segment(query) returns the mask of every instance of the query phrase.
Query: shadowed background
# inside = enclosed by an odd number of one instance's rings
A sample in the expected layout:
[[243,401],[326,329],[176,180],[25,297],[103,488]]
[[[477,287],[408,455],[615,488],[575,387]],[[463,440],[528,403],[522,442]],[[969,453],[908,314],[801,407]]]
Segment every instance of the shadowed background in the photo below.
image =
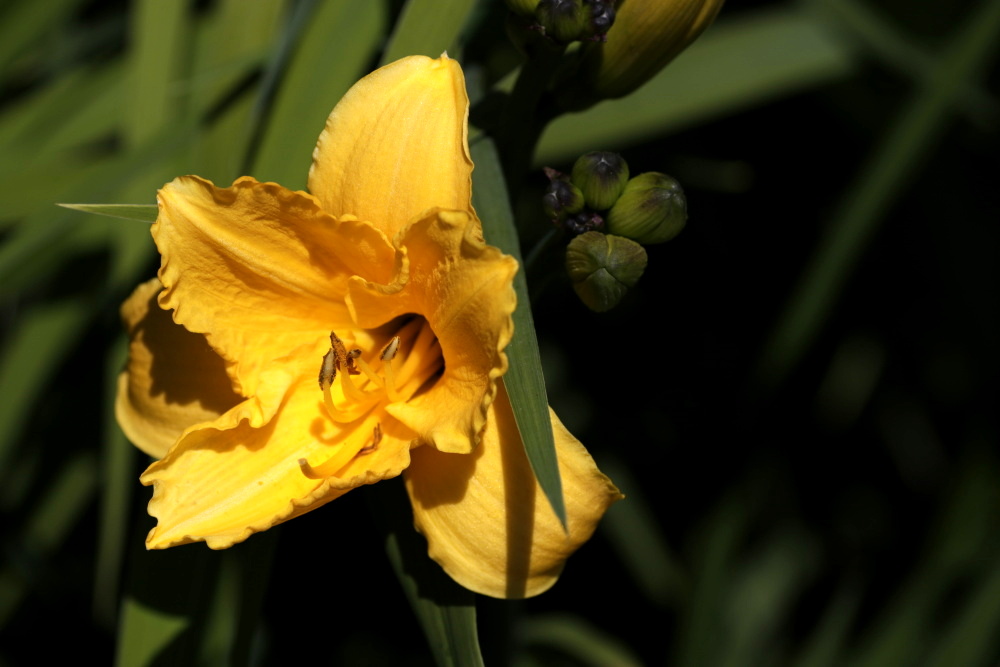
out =
[[[592,150],[618,150],[635,173],[664,170],[685,185],[690,223],[675,241],[650,248],[648,271],[619,308],[600,316],[585,310],[561,274],[558,250],[528,274],[551,404],[629,498],[615,506],[551,591],[525,603],[476,599],[480,645],[488,664],[545,665],[992,665],[1000,658],[1000,470],[997,413],[997,126],[996,45],[1000,43],[1000,2],[939,3],[886,0],[788,0],[731,4],[700,40],[633,97],[555,120],[544,135],[514,208],[526,251],[549,227],[541,212],[542,164],[567,171],[577,155]],[[136,284],[154,275],[158,263],[146,224],[59,210],[54,202],[152,204],[157,188],[178,174],[197,173],[224,185],[243,173],[303,189],[312,148],[329,110],[352,83],[379,64],[410,53],[448,51],[462,62],[471,88],[488,89],[521,62],[505,36],[501,3],[448,2],[107,2],[11,0],[0,6],[0,324],[0,664],[23,665],[45,655],[126,664],[272,664],[310,660],[338,664],[434,664],[430,649],[388,560],[380,514],[406,528],[395,484],[365,488],[225,553],[194,546],[150,554],[142,550],[149,490],[136,481],[147,460],[124,440],[111,415],[115,379],[125,357],[117,307]],[[434,589],[437,608],[466,608],[468,598]]]

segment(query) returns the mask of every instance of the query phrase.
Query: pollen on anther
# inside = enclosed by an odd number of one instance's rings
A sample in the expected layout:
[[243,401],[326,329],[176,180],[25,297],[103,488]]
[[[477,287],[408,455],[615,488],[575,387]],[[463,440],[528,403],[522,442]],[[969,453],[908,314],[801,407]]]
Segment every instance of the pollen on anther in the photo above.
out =
[[398,351],[401,339],[400,336],[394,336],[383,348],[380,354],[380,360],[385,361],[391,361]]
[[380,423],[376,423],[373,429],[373,439],[371,443],[358,451],[359,456],[370,453],[376,450],[383,436],[381,425]]
[[331,387],[336,376],[336,356],[332,348],[324,355],[321,366],[318,379],[321,390],[326,391]]

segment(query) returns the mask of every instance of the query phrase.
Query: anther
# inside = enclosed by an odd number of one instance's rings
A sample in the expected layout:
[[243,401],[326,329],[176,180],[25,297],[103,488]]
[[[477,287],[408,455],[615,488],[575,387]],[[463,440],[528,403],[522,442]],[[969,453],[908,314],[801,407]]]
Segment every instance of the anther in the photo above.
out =
[[400,399],[396,390],[395,381],[395,375],[392,362],[399,349],[401,340],[399,336],[394,336],[382,349],[379,356],[382,363],[385,380],[385,386],[388,397],[390,401],[396,401]]
[[363,455],[368,454],[376,450],[383,436],[381,425],[380,423],[376,423],[373,429],[373,439],[371,443],[360,450],[359,449],[358,455]]
[[333,350],[331,349],[324,355],[321,366],[318,379],[320,388],[325,392],[331,387],[336,376],[336,358]]
[[387,361],[391,361],[395,356],[398,350],[401,341],[400,336],[397,335],[392,338],[383,348],[380,353],[380,360],[384,362]]

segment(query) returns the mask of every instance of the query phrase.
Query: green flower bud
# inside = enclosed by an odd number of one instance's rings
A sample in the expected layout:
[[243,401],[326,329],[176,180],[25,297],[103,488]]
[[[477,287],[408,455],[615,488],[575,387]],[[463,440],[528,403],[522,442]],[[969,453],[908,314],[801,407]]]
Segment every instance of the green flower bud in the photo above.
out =
[[510,11],[519,16],[525,18],[530,18],[534,17],[535,10],[540,0],[505,0],[505,3]]
[[596,210],[609,210],[621,194],[629,178],[628,165],[620,155],[610,152],[593,152],[579,157],[572,168],[572,181],[583,193],[587,205]]
[[586,108],[602,100],[623,97],[638,88],[655,75],[703,32],[713,21],[723,4],[723,0],[632,0],[619,3],[613,27],[602,42],[587,45],[577,69],[564,71],[560,79],[554,84],[553,95],[563,110],[578,110]]
[[686,199],[680,184],[672,177],[656,172],[647,172],[639,175],[628,182],[621,196],[607,214],[607,232],[627,237],[644,244],[662,243],[675,237],[684,227],[687,219]]
[[544,34],[559,42],[566,44],[587,35],[591,13],[590,7],[584,5],[583,0],[539,0],[535,10],[535,17],[538,23],[544,29]]
[[630,288],[634,287],[647,266],[647,255],[645,249],[637,243],[625,238],[590,231],[571,239],[566,252],[566,269],[578,296],[588,308],[596,312],[605,312],[618,304]]
[[554,222],[559,223],[566,220],[567,216],[578,213],[583,210],[585,201],[582,192],[564,175],[552,176],[560,173],[553,170],[545,169],[550,178],[550,183],[542,199],[542,205],[546,215]]

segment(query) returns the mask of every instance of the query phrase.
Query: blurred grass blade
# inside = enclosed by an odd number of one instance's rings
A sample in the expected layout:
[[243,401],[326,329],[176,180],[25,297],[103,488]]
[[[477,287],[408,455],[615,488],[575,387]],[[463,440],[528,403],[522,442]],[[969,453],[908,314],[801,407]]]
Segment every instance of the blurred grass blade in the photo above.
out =
[[886,212],[927,157],[943,131],[955,103],[991,60],[1000,43],[1000,2],[985,0],[949,41],[949,46],[911,102],[903,105],[897,119],[889,124],[889,132],[859,174],[857,180],[842,202],[765,346],[758,363],[758,376],[765,386],[774,387],[781,383],[805,353],[827,319],[840,293]]
[[815,629],[806,640],[799,656],[793,663],[797,667],[835,667],[844,664],[844,653],[848,644],[848,638],[858,610],[861,597],[857,585],[851,582],[843,585],[829,604]]
[[106,356],[104,397],[105,401],[102,439],[100,508],[93,592],[93,611],[96,623],[108,630],[116,628],[122,569],[126,550],[132,489],[138,484],[133,471],[137,450],[126,439],[115,421],[113,408],[118,384],[118,376],[124,366],[126,356],[125,341],[120,337],[109,348]]
[[853,67],[852,53],[847,43],[810,16],[787,10],[763,10],[745,14],[745,18],[722,20],[711,28],[657,76],[633,94],[623,99],[603,102],[584,112],[564,115],[553,121],[543,134],[536,152],[535,164],[553,164],[573,159],[585,151],[614,147],[615,151],[688,126],[706,123],[719,116],[757,105],[846,75]]
[[0,73],[6,74],[10,64],[28,45],[46,42],[46,33],[67,24],[67,17],[77,10],[77,5],[83,4],[82,0],[49,0],[45,2],[37,2],[33,0],[21,0],[17,2],[6,2],[0,9]]
[[122,219],[151,223],[155,222],[159,208],[155,205],[102,204],[56,204],[65,208],[93,214]]
[[946,628],[939,643],[930,653],[925,664],[931,667],[948,667],[954,665],[986,665],[996,658],[1000,644],[1000,634],[996,631],[1000,626],[1000,560],[994,558],[990,570],[975,579],[977,585],[969,593],[964,606],[953,623]]
[[628,502],[617,503],[609,509],[599,528],[612,544],[641,594],[660,606],[680,603],[684,592],[689,585],[686,574],[668,544],[661,527],[664,516],[657,516],[656,503],[650,503],[641,490],[641,486],[629,469],[618,457],[605,455],[600,458],[600,469],[611,478],[627,497]]
[[[97,485],[97,464],[93,452],[80,452],[62,463],[57,472],[52,472],[43,487],[44,495],[34,499],[20,539],[8,546],[9,550],[21,557],[12,560],[32,561],[36,567],[42,566],[69,536],[91,504]],[[19,572],[13,572],[6,567],[0,575],[0,627],[7,627],[10,617],[24,599],[29,590],[29,586]]]
[[[380,63],[384,65],[409,55],[424,55],[436,58],[455,45],[456,39],[470,12],[476,5],[475,0],[408,0],[397,22]],[[453,53],[451,57],[458,57],[458,53]]]
[[722,643],[722,659],[715,663],[727,667],[751,667],[766,663],[770,647],[780,642],[780,630],[789,620],[797,600],[801,597],[818,563],[818,548],[809,535],[793,526],[778,526],[761,538],[759,546],[748,553],[744,550],[734,568],[732,584],[726,594],[723,625],[728,635]]
[[514,284],[518,305],[513,315],[514,335],[506,351],[510,366],[503,379],[528,458],[537,479],[556,515],[565,527],[567,520],[542,368],[516,229],[497,152],[491,139],[483,138],[472,144],[471,153],[475,168],[473,172],[473,204],[481,218],[486,241],[518,260],[522,268],[515,277]]
[[365,72],[382,42],[387,21],[385,2],[355,2],[351,0],[329,0],[314,3],[277,90],[276,97],[269,113],[259,121],[263,122],[259,148],[251,151],[255,156],[248,171],[260,180],[275,181],[291,189],[304,189],[313,149],[330,112],[343,95]]
[[201,649],[201,640],[219,573],[222,554],[202,548],[174,549],[162,551],[145,551],[141,534],[150,523],[144,516],[140,528],[130,532],[129,542],[132,547],[128,557],[130,577],[127,593],[123,600],[117,643],[115,664],[119,667],[144,667],[150,665],[191,665],[200,664],[196,657]]
[[676,655],[670,664],[681,667],[719,664],[718,658],[728,639],[722,615],[733,584],[733,559],[738,545],[749,528],[748,508],[736,492],[732,492],[722,502],[719,508],[703,522],[704,533],[694,558],[697,568],[692,574],[692,597],[684,609],[685,616],[674,645]]
[[639,667],[643,664],[634,653],[623,643],[597,628],[574,616],[553,614],[545,616],[537,616],[526,618],[520,623],[519,634],[528,651],[535,647],[544,648],[540,658],[543,664],[559,664],[552,659],[551,652],[556,651],[568,657],[566,664],[594,667]]
[[221,560],[215,582],[213,594],[202,630],[199,665],[248,665],[254,662],[251,656],[262,605],[270,578],[261,574],[270,572],[274,553],[280,534],[280,530],[271,530],[255,536],[250,540],[220,554]]
[[428,557],[426,541],[414,530],[409,500],[401,481],[397,479],[374,485],[366,491],[366,497],[385,538],[387,555],[429,643],[437,664],[441,667],[459,667],[483,665],[476,625],[475,597],[472,593],[456,583],[434,562]]
[[945,499],[930,531],[920,561],[877,619],[868,624],[866,636],[856,654],[844,663],[864,667],[915,664],[930,651],[930,643],[940,625],[940,610],[953,602],[948,597],[957,586],[964,586],[970,581],[984,582],[971,574],[979,571],[985,554],[993,556],[987,562],[995,567],[997,548],[995,540],[995,509],[1000,503],[1000,483],[996,456],[988,448],[965,447],[973,454],[960,463],[951,482],[951,492]]
[[189,3],[184,1],[164,2],[157,0],[137,0],[131,13],[131,50],[129,54],[130,77],[124,110],[123,127],[128,145],[133,148],[146,141],[178,114],[180,106],[177,102],[177,81],[187,36],[192,33],[188,19]]
[[91,314],[91,304],[75,300],[36,307],[20,316],[16,327],[7,340],[0,359],[0,418],[0,475],[5,476],[26,420],[32,415],[32,410],[73,346],[79,342],[78,338]]
[[[901,28],[896,26],[888,16],[884,16],[868,3],[857,0],[809,0],[807,4],[815,7],[820,18],[827,19],[833,24],[848,31],[850,37],[858,40],[866,50],[903,75],[919,83],[934,71],[934,57],[913,40],[909,40]],[[958,100],[969,119],[979,124],[984,131],[991,131],[990,118],[996,114],[999,106],[997,99],[981,86],[973,85],[977,82],[968,81],[962,90]]]

